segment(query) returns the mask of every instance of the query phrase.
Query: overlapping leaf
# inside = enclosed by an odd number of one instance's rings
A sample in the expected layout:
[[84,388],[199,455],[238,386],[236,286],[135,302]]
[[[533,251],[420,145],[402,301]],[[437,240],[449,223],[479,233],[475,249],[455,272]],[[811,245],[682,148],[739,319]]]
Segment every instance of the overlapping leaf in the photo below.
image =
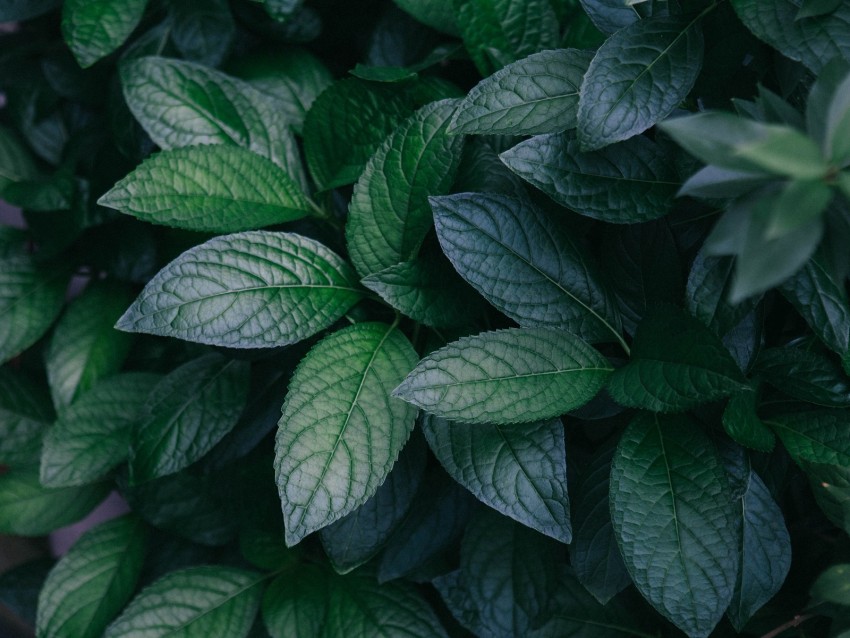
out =
[[63,37],[80,65],[85,68],[90,66],[116,49],[127,39],[141,20],[148,0],[70,0],[63,4],[62,27]]
[[5,367],[0,369],[0,464],[21,465],[37,462],[41,450],[42,436],[55,417],[47,388],[21,371],[14,371]]

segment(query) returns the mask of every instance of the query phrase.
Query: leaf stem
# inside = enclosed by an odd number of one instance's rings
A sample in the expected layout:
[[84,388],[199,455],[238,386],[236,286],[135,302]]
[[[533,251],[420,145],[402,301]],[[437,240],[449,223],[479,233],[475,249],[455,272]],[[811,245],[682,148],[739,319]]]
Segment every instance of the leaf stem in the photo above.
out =
[[313,217],[320,219],[326,222],[339,232],[343,232],[343,226],[339,220],[329,211],[325,208],[319,205],[311,198],[307,197],[306,199],[310,208],[313,213]]
[[763,635],[762,638],[775,638],[788,629],[794,628],[806,621],[814,617],[814,614],[805,614],[803,615],[797,614],[790,620],[777,627],[771,631]]

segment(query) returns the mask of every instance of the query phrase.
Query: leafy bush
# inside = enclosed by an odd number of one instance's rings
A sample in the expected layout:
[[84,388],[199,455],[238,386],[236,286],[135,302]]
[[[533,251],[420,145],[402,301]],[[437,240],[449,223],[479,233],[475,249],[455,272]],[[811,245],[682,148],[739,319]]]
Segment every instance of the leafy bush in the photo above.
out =
[[26,229],[2,227],[0,243],[0,532],[38,537],[80,519],[115,489],[133,512],[90,529],[56,565],[26,564],[0,576],[0,596],[45,638],[179,636],[534,636],[711,636],[849,636],[847,533],[850,529],[850,208],[850,3],[831,0],[413,0],[347,2],[330,0],[0,0],[1,57],[0,187],[3,199],[23,209]]

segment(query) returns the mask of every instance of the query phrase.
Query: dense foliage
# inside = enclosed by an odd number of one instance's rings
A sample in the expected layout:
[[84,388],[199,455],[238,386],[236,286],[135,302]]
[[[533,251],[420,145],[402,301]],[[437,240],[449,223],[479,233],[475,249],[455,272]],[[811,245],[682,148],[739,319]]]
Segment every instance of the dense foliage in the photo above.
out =
[[0,227],[0,533],[38,537],[80,519],[116,489],[133,511],[89,530],[57,563],[27,563],[0,576],[0,597],[44,638],[461,636],[552,637],[850,636],[850,299],[850,1],[834,0],[0,0],[0,91],[0,197],[22,209],[27,228]]

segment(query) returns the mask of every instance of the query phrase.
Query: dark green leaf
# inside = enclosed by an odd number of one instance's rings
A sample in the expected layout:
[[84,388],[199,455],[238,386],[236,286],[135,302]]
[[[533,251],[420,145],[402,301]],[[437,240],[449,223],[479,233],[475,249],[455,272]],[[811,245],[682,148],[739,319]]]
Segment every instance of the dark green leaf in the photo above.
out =
[[830,567],[820,574],[816,582],[812,585],[811,592],[812,597],[817,601],[830,602],[845,606],[850,606],[850,565],[846,564],[837,564]]
[[850,469],[845,466],[827,465],[802,462],[802,467],[809,480],[809,484],[816,502],[827,518],[835,525],[850,534]]
[[0,4],[0,21],[7,22],[27,20],[45,13],[51,10],[60,4],[60,0],[3,0]]
[[796,348],[771,348],[761,352],[758,359],[757,372],[766,381],[781,391],[799,400],[827,407],[850,407],[850,382],[838,363],[824,353]]
[[711,257],[703,247],[698,253],[693,262],[687,283],[685,303],[687,311],[719,335],[724,335],[741,322],[760,300],[757,296],[733,304],[728,301],[731,286],[734,261],[731,257]]
[[774,415],[764,420],[774,430],[788,452],[797,461],[821,464],[843,466],[850,465],[850,437],[846,437],[849,417],[846,411],[839,409],[820,409]]
[[479,138],[468,138],[465,144],[463,154],[456,181],[453,187],[453,192],[488,192],[509,195],[522,199],[527,197],[523,181],[506,167],[500,159],[493,146]]
[[0,193],[3,193],[8,185],[17,182],[36,179],[40,175],[29,151],[12,131],[4,127],[0,127]]
[[170,35],[176,47],[187,60],[217,67],[227,55],[233,42],[236,30],[227,0],[208,0],[201,5],[188,0],[172,0],[168,5],[174,20]]
[[128,38],[140,21],[145,11],[147,0],[66,0],[63,5],[62,18],[62,35],[81,67],[87,68],[116,49]]
[[764,424],[757,414],[758,400],[757,390],[747,389],[733,395],[729,400],[722,416],[722,423],[725,430],[734,441],[745,447],[764,452],[769,452],[774,448],[775,438],[772,431]]
[[451,35],[459,35],[460,30],[452,3],[445,0],[394,0],[395,4],[422,23],[444,33]]
[[49,572],[55,563],[53,559],[44,557],[29,560],[23,563],[7,569],[0,576],[0,602],[15,615],[26,622],[30,627],[34,627],[36,620],[38,597]]
[[611,34],[639,20],[641,16],[635,7],[636,3],[619,0],[580,0],[581,6],[597,28],[605,34]]
[[678,192],[678,196],[687,196],[710,199],[717,198],[730,198],[744,195],[766,184],[774,178],[769,174],[750,171],[733,170],[710,165],[694,173],[682,186]]
[[14,466],[37,463],[40,454],[43,434],[55,417],[47,388],[22,372],[3,367],[0,371],[0,463]]

